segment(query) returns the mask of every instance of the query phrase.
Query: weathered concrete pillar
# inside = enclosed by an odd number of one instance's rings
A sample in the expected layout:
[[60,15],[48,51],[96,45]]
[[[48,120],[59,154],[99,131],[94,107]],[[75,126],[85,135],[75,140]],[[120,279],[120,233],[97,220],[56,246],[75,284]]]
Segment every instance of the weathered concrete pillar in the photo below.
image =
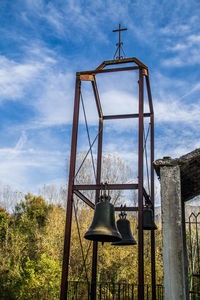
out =
[[169,159],[167,165],[162,163],[160,167],[161,195],[162,225],[163,249],[163,257],[164,279],[164,300],[188,300],[186,283],[187,283],[186,265],[185,254],[183,231],[181,187],[180,169],[179,165],[172,163],[171,165]]
[[160,178],[161,182],[161,202],[162,214],[163,248],[164,276],[165,300],[189,300],[188,281],[188,275],[186,245],[185,222],[185,218],[184,203],[189,200],[200,194],[200,148],[178,158],[172,159],[168,156],[154,162],[154,166],[157,174]]

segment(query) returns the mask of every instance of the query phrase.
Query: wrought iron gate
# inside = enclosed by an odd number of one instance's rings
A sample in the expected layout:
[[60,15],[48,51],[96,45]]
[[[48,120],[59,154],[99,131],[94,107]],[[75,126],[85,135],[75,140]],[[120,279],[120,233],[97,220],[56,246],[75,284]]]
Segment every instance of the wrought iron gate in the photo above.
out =
[[189,216],[186,221],[186,238],[187,246],[188,266],[188,280],[190,295],[190,299],[193,300],[200,300],[200,211],[196,212],[192,212]]

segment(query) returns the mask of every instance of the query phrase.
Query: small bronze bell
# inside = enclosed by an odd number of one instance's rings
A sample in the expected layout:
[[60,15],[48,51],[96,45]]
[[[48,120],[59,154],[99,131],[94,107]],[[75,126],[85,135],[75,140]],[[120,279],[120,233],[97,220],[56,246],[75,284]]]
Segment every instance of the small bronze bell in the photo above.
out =
[[117,226],[120,233],[122,237],[122,240],[117,242],[113,242],[112,245],[120,246],[124,246],[135,245],[137,244],[132,234],[130,226],[130,221],[126,219],[126,215],[128,215],[124,212],[121,212],[119,216],[120,218],[117,222]]
[[102,201],[96,204],[95,209],[93,220],[91,225],[87,232],[85,233],[84,238],[90,240],[104,242],[110,242],[119,241],[122,239],[121,235],[118,230],[115,221],[115,210],[113,205],[109,202],[111,198],[104,193],[104,195],[100,197],[100,201]]
[[148,206],[147,206],[143,208],[143,230],[156,230],[157,228],[157,227],[154,222],[153,210]]

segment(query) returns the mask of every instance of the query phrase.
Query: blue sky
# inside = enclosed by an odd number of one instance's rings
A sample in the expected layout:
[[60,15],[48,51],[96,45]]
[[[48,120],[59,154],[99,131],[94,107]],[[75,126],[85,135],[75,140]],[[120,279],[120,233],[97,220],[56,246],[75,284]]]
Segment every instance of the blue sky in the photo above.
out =
[[[155,158],[166,156],[177,157],[200,147],[199,131],[200,119],[200,0],[157,1],[101,0],[92,1],[54,0],[0,0],[0,115],[1,119],[0,126],[0,184],[9,184],[15,189],[25,192],[36,192],[41,185],[50,183],[63,184],[67,182],[67,168],[70,148],[75,79],[76,71],[95,69],[102,61],[112,59],[115,52],[115,45],[117,41],[117,34],[112,32],[120,23],[129,29],[122,36],[126,57],[136,57],[149,67],[152,93],[155,113]],[[131,112],[137,105],[137,76],[125,71],[123,75],[103,76],[99,75],[97,81],[105,113]],[[131,165],[136,164],[136,156],[132,151],[137,142],[134,133],[138,124],[129,122],[109,123],[105,129],[105,143],[104,152],[115,153]],[[91,126],[91,135],[95,137],[97,116],[92,100],[91,92],[85,83],[83,87],[83,95],[87,111],[88,121]],[[80,129],[79,151],[87,151],[88,147],[85,136]],[[80,121],[83,127],[83,116]]]

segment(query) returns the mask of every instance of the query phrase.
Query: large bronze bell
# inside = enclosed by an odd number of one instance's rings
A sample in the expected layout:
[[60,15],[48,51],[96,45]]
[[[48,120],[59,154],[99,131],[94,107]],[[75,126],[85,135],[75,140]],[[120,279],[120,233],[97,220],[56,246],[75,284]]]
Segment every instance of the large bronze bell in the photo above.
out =
[[130,226],[130,223],[128,219],[126,219],[126,213],[122,212],[119,216],[120,217],[118,221],[117,222],[117,226],[120,233],[122,237],[122,240],[117,242],[113,242],[112,245],[120,246],[124,246],[135,245],[137,244],[132,234]]
[[157,227],[154,222],[153,210],[149,207],[147,206],[143,208],[143,230],[156,230],[157,228]]
[[98,202],[95,207],[95,210],[93,220],[91,225],[87,232],[85,233],[84,238],[90,240],[104,242],[110,242],[119,241],[122,239],[121,235],[118,230],[115,221],[115,210],[113,204],[110,203],[110,196],[106,196],[104,193],[104,196],[101,196],[100,199],[101,202]]

